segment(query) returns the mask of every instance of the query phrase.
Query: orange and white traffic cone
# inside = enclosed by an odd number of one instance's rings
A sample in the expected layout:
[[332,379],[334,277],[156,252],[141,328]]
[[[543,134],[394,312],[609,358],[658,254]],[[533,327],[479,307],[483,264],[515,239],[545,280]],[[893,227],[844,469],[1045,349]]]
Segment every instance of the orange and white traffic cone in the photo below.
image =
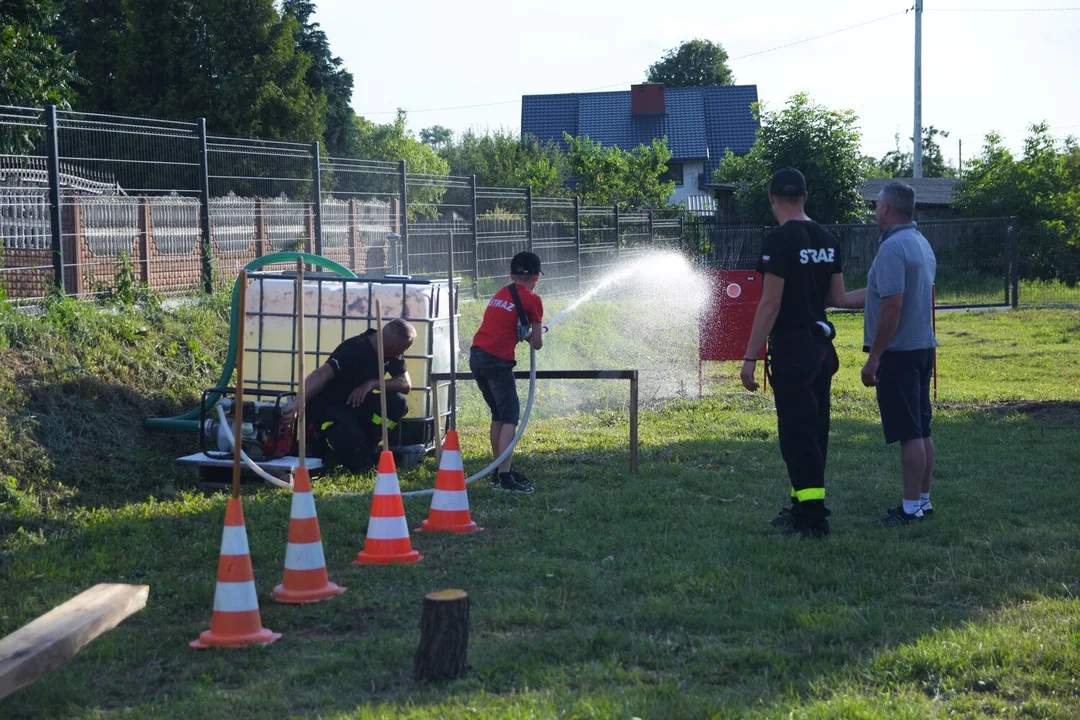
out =
[[392,452],[384,450],[381,454],[364,550],[358,554],[352,565],[371,564],[410,563],[420,560],[422,556],[412,548]]
[[270,644],[283,636],[262,627],[252,567],[241,502],[239,498],[230,498],[227,504],[211,624],[210,630],[203,632],[198,639],[190,643],[191,648],[204,649],[214,646],[221,647],[235,647]]
[[316,602],[343,593],[346,589],[329,581],[309,473],[305,467],[299,467],[294,474],[291,513],[282,585],[274,587],[273,596],[279,603],[298,604]]
[[449,430],[446,435],[428,519],[423,522],[418,530],[430,532],[449,532],[462,534],[475,532],[481,530],[471,518],[457,430]]

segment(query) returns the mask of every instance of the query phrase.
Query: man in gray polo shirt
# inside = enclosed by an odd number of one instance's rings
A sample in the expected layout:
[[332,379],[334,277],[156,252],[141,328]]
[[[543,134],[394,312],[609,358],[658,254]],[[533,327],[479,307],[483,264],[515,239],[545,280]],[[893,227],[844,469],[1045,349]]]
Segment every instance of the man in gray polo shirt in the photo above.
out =
[[868,276],[864,322],[864,350],[870,354],[862,371],[862,381],[867,387],[875,386],[886,443],[900,442],[903,479],[903,504],[890,510],[878,523],[888,526],[909,524],[933,512],[929,494],[935,459],[935,449],[931,436],[930,386],[937,343],[933,329],[933,304],[932,291],[936,270],[936,257],[914,221],[915,194],[911,186],[894,181],[883,188],[876,202],[876,218],[882,233],[880,245]]

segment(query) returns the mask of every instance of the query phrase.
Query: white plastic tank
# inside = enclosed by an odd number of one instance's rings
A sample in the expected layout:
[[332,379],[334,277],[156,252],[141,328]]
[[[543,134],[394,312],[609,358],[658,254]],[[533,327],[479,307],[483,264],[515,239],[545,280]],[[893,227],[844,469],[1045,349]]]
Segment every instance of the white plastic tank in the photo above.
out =
[[[376,327],[375,300],[380,300],[384,322],[402,317],[416,328],[417,338],[405,357],[412,384],[406,420],[431,422],[432,414],[430,395],[430,373],[450,371],[450,297],[447,280],[431,280],[405,277],[347,278],[321,273],[305,275],[304,289],[306,373],[310,373],[323,363],[342,341]],[[246,303],[244,380],[246,389],[295,391],[297,386],[295,273],[254,273],[250,277]],[[447,412],[448,387],[440,388],[440,410]],[[402,442],[413,444],[406,437],[418,431],[402,429]],[[431,431],[423,431],[424,443],[428,443]],[[244,399],[268,399],[246,395]]]

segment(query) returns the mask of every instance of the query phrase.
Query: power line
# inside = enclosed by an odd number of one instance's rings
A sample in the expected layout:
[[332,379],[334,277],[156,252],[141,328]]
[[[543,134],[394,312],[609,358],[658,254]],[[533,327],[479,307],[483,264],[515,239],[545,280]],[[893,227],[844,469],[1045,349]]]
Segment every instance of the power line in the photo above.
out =
[[[728,59],[732,62],[792,47],[883,21],[909,12],[910,8],[860,23],[782,45]],[[512,100],[449,107],[408,110],[410,114],[430,112],[438,112],[479,108],[506,105],[521,102],[519,98]],[[587,89],[578,92],[589,92],[618,87],[624,87],[638,81],[632,80]],[[397,110],[392,111],[364,112],[357,113],[362,116],[397,114]]]
[[[955,131],[950,131],[948,137],[944,137],[936,143],[941,147],[948,148],[954,141],[966,139],[973,141],[982,142],[991,133],[995,133],[1003,137],[1013,136],[1015,143],[1017,135],[1030,132],[1030,126],[1020,129],[991,129],[978,134],[974,132],[961,134]],[[896,147],[896,140],[874,139],[864,138],[860,143],[862,147],[878,149],[888,146],[891,150]],[[1059,131],[1075,128],[1080,128],[1080,125],[1058,125],[1050,124],[1050,135],[1060,138],[1070,135]],[[906,147],[910,147],[911,139],[906,137],[899,145],[902,150]]]
[[1057,12],[1080,11],[1080,7],[1058,7],[1056,8],[1010,8],[1006,9],[980,8],[932,8],[923,12],[943,12],[966,13],[1024,13],[1033,12],[1037,13],[1048,12]]
[[794,42],[760,51],[744,55],[731,59],[732,61],[739,60],[791,47],[823,38],[879,22],[894,17],[906,14],[910,9],[900,11],[871,20]]
[[[910,11],[906,9],[860,23],[782,45],[746,54],[728,59],[732,62],[792,47],[876,23],[894,17],[905,14]],[[613,87],[623,87],[628,83],[619,83],[590,89],[585,92]]]

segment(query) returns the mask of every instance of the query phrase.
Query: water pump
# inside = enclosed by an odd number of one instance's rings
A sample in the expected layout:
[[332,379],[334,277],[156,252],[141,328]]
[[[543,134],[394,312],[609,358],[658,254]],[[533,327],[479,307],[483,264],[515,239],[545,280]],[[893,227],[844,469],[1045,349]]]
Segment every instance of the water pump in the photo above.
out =
[[[245,395],[270,395],[272,399],[247,400],[242,403],[242,425],[241,448],[255,462],[277,459],[293,452],[295,441],[294,425],[282,423],[281,416],[288,402],[296,394],[264,391],[245,391]],[[226,454],[231,458],[232,448],[218,418],[216,409],[212,409],[212,414],[203,413],[200,423],[200,449],[205,455]],[[233,430],[236,416],[235,397],[223,397],[219,403],[225,414],[230,434]],[[222,388],[210,388],[203,395],[213,394],[226,395],[233,390]]]

